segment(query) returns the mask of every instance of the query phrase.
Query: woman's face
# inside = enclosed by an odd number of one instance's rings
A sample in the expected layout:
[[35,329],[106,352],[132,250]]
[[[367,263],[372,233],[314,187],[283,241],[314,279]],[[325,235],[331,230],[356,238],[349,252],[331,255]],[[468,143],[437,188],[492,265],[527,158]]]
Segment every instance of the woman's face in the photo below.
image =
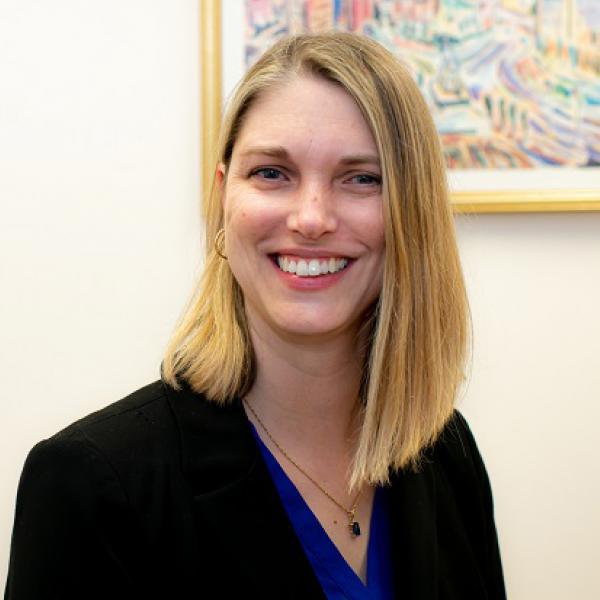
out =
[[380,165],[375,142],[358,107],[348,93],[331,82],[312,76],[299,76],[261,96],[249,109],[234,147],[231,162],[226,173],[223,166],[219,170],[225,218],[226,251],[231,269],[244,294],[246,310],[251,328],[268,329],[284,336],[330,336],[357,330],[367,310],[380,294],[383,270],[384,238]]

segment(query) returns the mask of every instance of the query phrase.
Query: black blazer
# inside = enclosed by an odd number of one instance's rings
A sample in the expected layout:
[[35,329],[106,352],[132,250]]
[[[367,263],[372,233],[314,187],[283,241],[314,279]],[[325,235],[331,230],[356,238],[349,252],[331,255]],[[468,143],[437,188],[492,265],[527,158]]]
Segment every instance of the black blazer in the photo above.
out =
[[[36,446],[29,455],[20,481],[5,600],[78,600],[289,599],[318,599],[324,597],[254,441],[240,401],[221,408],[186,389],[178,392],[158,381],[120,401],[77,422]],[[408,600],[457,599],[505,599],[488,477],[472,436],[461,414],[455,413],[436,445],[428,451],[421,472],[395,474],[390,490],[392,555],[396,597]]]

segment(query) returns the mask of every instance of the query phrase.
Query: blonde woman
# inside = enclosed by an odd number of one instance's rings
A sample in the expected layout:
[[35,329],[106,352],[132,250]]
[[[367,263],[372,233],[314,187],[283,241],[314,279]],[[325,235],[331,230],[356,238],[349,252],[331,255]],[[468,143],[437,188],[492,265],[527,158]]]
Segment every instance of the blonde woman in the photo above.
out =
[[338,34],[291,37],[278,43],[248,72],[234,94],[223,125],[214,187],[203,206],[208,243],[204,278],[164,358],[162,380],[78,422],[35,447],[27,460],[20,486],[6,599],[11,600],[138,598],[383,599],[499,599],[505,597],[488,477],[465,419],[452,408],[463,378],[468,332],[468,311],[437,135],[423,99],[405,69],[384,48],[362,37]]

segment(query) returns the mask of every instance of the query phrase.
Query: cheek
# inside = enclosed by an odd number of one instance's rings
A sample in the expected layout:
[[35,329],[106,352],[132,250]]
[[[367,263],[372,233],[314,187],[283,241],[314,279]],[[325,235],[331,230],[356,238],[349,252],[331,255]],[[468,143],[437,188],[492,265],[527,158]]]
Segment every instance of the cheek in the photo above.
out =
[[233,210],[226,216],[226,230],[229,235],[230,241],[239,244],[250,243],[260,238],[264,230],[264,221],[259,214],[245,208]]
[[370,249],[373,255],[374,269],[374,285],[379,292],[382,288],[385,259],[385,226],[383,216],[381,212],[377,212],[370,215],[370,218],[365,216],[362,229],[364,242]]
[[282,219],[281,211],[266,204],[264,200],[247,196],[242,200],[231,198],[226,205],[225,212],[225,224],[231,238],[239,238],[239,242],[260,239],[274,232],[278,226],[283,222]]
[[383,215],[380,211],[373,229],[373,235],[376,245],[380,250],[383,254],[385,250],[385,225]]
[[373,251],[383,251],[385,244],[385,228],[383,215],[380,204],[376,207],[370,207],[357,214],[353,224],[353,228],[356,235]]
[[230,195],[227,199],[225,207],[225,224],[226,230],[231,240],[237,238],[251,235],[254,228],[256,228],[257,219],[254,217],[253,212],[246,202],[242,201],[236,196]]
[[371,232],[373,240],[374,246],[383,251],[385,244],[385,228],[382,216],[373,224]]

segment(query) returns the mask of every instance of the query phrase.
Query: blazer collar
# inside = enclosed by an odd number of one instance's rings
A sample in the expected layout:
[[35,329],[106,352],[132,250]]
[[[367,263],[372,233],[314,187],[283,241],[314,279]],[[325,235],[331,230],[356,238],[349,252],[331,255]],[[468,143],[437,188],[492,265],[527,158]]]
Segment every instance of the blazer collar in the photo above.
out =
[[232,565],[232,573],[239,572],[248,583],[248,597],[252,597],[252,587],[256,589],[256,597],[269,598],[324,598],[322,590],[284,508],[254,439],[240,400],[224,406],[209,402],[202,396],[187,388],[177,391],[167,387],[169,402],[179,427],[183,470],[192,492],[198,539],[201,544],[204,539],[216,540],[219,549]]
[[179,429],[182,467],[194,494],[210,493],[228,486],[245,477],[255,465],[259,456],[241,402],[237,399],[226,406],[207,401],[203,395],[195,393],[184,383],[180,391],[165,385],[170,405]]
[[[179,427],[183,470],[193,493],[199,540],[206,537],[206,528],[211,529],[211,538],[220,540],[226,553],[236,562],[240,571],[261,590],[264,598],[324,598],[322,590],[290,522],[256,444],[240,400],[224,406],[209,402],[202,396],[185,387],[179,392],[167,386],[169,401]],[[419,473],[402,471],[392,476],[389,494],[390,522],[395,595],[413,600],[430,600],[438,597],[436,489],[433,465],[425,461]]]

